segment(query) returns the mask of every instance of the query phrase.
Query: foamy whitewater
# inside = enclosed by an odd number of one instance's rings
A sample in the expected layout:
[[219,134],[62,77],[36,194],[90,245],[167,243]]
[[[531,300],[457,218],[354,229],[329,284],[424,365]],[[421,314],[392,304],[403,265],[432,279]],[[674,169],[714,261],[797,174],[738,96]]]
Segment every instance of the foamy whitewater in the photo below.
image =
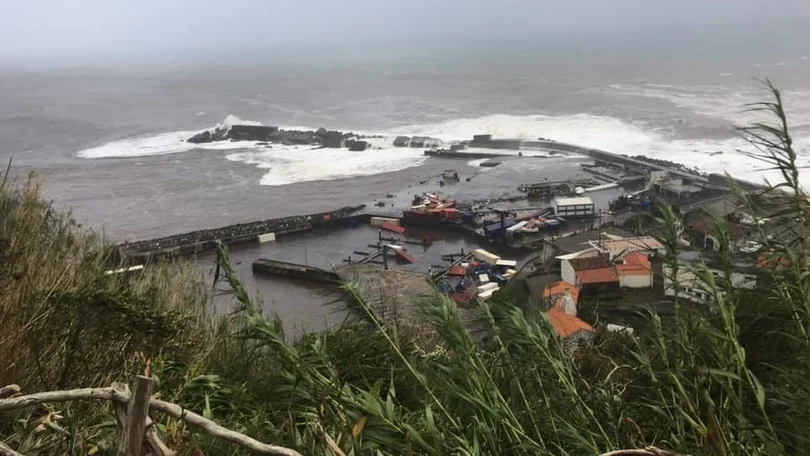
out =
[[[131,157],[213,151],[234,151],[224,156],[228,160],[254,166],[267,171],[260,180],[260,185],[277,186],[317,180],[328,180],[393,172],[423,164],[427,159],[421,149],[395,148],[392,144],[395,135],[419,135],[435,137],[447,141],[470,139],[475,134],[489,133],[497,137],[535,139],[539,137],[633,156],[639,155],[679,162],[706,172],[727,172],[736,177],[760,183],[764,178],[778,179],[778,172],[764,170],[767,165],[747,155],[754,150],[741,138],[732,136],[725,139],[680,139],[668,128],[625,121],[618,118],[581,113],[567,116],[539,115],[518,116],[503,114],[454,120],[432,124],[406,126],[375,133],[385,135],[384,139],[371,139],[371,149],[361,152],[353,152],[346,149],[325,149],[308,146],[261,145],[254,142],[234,142],[224,141],[205,144],[192,144],[184,141],[197,131],[183,131],[136,137],[112,142],[79,152],[77,156],[89,159]],[[734,123],[748,123],[757,118],[742,108],[745,103],[761,98],[761,92],[729,92],[726,88],[713,86],[688,87],[653,85],[612,85],[601,91],[668,100],[679,107],[701,115]],[[810,91],[786,93],[796,149],[802,161],[801,166],[810,165]],[[247,124],[260,124],[230,115],[220,125]],[[805,177],[805,185],[810,184],[810,172]],[[470,164],[481,164],[476,159]]]

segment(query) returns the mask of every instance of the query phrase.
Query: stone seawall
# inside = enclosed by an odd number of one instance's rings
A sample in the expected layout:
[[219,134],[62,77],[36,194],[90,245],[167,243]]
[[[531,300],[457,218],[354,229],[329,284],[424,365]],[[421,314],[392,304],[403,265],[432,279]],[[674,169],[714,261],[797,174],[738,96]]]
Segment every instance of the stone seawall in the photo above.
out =
[[220,243],[233,244],[248,242],[258,242],[258,236],[263,234],[274,233],[278,236],[305,231],[318,227],[329,227],[345,225],[348,219],[366,206],[362,205],[344,207],[328,212],[314,214],[294,216],[232,225],[224,227],[196,231],[153,239],[115,245],[119,258],[147,258],[152,256],[165,255],[185,256],[213,249]]

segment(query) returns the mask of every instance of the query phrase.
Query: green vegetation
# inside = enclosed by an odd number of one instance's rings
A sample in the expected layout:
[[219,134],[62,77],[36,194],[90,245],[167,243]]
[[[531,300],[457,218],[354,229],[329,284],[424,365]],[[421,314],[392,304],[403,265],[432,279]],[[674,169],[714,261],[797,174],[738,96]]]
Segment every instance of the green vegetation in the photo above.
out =
[[[481,324],[489,335],[481,343],[463,327],[453,304],[441,296],[421,305],[421,317],[435,329],[440,343],[425,350],[415,339],[367,314],[371,326],[352,326],[307,336],[293,344],[285,337],[280,320],[266,317],[230,268],[224,247],[220,252],[220,265],[239,310],[232,315],[216,318],[210,315],[206,287],[187,264],[153,265],[140,276],[105,275],[112,255],[102,242],[42,201],[34,183],[16,186],[4,180],[0,193],[0,384],[19,383],[25,392],[108,385],[113,381],[129,381],[150,360],[158,395],[265,442],[292,447],[306,455],[423,454],[593,455],[621,448],[657,447],[695,455],[756,455],[805,454],[810,448],[810,300],[807,231],[810,201],[798,182],[798,167],[777,90],[775,102],[755,106],[776,115],[777,125],[759,124],[743,131],[762,148],[761,159],[783,170],[789,192],[745,197],[752,214],[769,213],[793,222],[777,236],[761,236],[766,248],[787,260],[771,273],[772,288],[744,291],[727,288],[725,279],[702,271],[701,277],[711,297],[705,316],[683,311],[676,301],[671,318],[645,313],[645,328],[635,338],[598,332],[593,345],[569,359],[544,319],[502,299],[479,305]],[[0,414],[0,440],[24,454],[60,455],[114,454],[115,430],[112,409],[105,403],[72,403]],[[183,427],[178,421],[158,415],[156,420],[168,444],[183,454],[244,454],[244,450]],[[659,232],[673,267],[677,244],[677,216],[661,207]],[[509,293],[514,300],[526,299],[525,284],[517,283]]]

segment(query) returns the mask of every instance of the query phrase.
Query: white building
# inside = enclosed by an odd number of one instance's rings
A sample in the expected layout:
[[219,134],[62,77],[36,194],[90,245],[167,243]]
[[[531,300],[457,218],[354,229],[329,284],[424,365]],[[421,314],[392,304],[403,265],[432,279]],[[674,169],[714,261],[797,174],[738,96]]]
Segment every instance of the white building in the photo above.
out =
[[597,257],[599,253],[597,249],[591,248],[582,251],[556,257],[561,263],[561,276],[562,280],[575,285],[577,282],[576,271],[572,262],[574,260],[585,258],[592,258]]
[[[701,304],[711,297],[711,293],[707,291],[705,282],[696,272],[696,268],[700,263],[700,258],[696,252],[682,252],[678,258],[677,291],[675,287],[675,282],[672,268],[665,264],[663,270],[665,295],[670,296],[676,296]],[[757,275],[746,265],[731,272],[730,283],[731,288],[750,289],[755,288],[757,283]],[[715,281],[724,280],[724,272],[706,265],[707,270],[714,276]]]
[[575,197],[573,198],[555,198],[553,204],[555,215],[562,217],[591,217],[595,216],[595,205],[590,197]]
[[651,263],[644,253],[638,251],[634,251],[624,257],[621,263],[616,266],[620,281],[620,286],[624,288],[651,288],[653,285],[653,269]]

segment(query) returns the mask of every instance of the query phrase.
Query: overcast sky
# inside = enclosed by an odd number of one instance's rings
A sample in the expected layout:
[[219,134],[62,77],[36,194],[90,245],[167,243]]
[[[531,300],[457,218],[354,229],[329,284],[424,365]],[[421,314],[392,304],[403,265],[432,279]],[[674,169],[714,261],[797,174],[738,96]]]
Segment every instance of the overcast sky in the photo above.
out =
[[[530,38],[551,47],[569,42],[596,42],[607,38],[625,42],[644,40],[657,33],[679,36],[718,36],[720,41],[734,37],[760,37],[778,31],[782,36],[803,33],[810,27],[810,0],[412,0],[10,0],[0,11],[0,62],[101,59],[117,55],[168,55],[182,53],[201,55],[244,46],[266,50],[329,47],[346,50],[366,46],[393,46],[417,43],[427,48],[460,41],[474,42]],[[799,45],[810,47],[810,40]]]

